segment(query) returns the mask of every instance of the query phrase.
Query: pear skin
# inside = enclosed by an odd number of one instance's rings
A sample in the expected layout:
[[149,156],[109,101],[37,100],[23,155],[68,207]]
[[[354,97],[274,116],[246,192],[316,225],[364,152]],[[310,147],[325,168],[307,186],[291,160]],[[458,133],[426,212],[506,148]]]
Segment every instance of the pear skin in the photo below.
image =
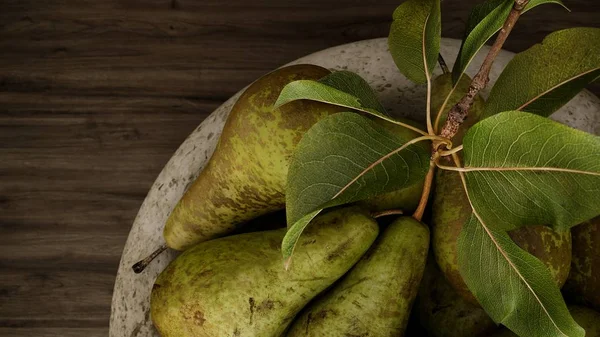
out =
[[294,322],[287,335],[289,337],[336,337],[359,336],[380,337],[403,336],[409,317],[413,301],[416,295],[423,272],[429,244],[429,231],[427,227],[413,218],[404,216],[396,220],[387,227],[367,253],[349,272],[343,279],[309,305]]
[[329,70],[313,65],[294,65],[276,70],[262,77],[249,86],[234,105],[226,122],[215,151],[206,166],[175,207],[167,221],[164,231],[164,237],[168,246],[178,250],[184,250],[196,243],[222,236],[231,232],[241,224],[258,216],[285,208],[285,186],[290,157],[303,134],[318,121],[326,116],[346,109],[318,102],[301,100],[292,102],[276,109],[273,106],[284,86],[292,81],[308,79],[317,80],[329,74]]
[[434,337],[480,337],[485,336],[497,329],[497,325],[493,321],[481,307],[472,304],[459,295],[447,281],[437,266],[433,258],[429,258],[427,264],[413,311],[421,325],[427,330],[429,336]]
[[[433,197],[432,210],[432,246],[436,260],[443,274],[456,291],[466,299],[473,304],[478,305],[477,301],[466,285],[458,269],[457,244],[459,235],[463,225],[471,214],[471,208],[458,173],[439,170],[436,177],[436,190]],[[549,269],[556,283],[560,287],[564,284],[569,273],[571,261],[571,235],[568,231],[559,233],[546,226],[527,226],[510,231],[509,235],[517,245],[542,261]]]
[[295,316],[309,301],[336,281],[356,263],[376,239],[378,232],[378,225],[366,212],[354,207],[333,210],[318,217],[306,229],[298,243],[289,269],[285,270],[280,248],[286,229],[259,232],[236,235],[201,243],[185,251],[170,264],[158,277],[153,288],[151,298],[151,317],[162,337],[219,337],[223,336],[256,337],[277,337],[282,335]]
[[600,216],[589,221],[574,227],[571,230],[573,241],[573,252],[571,270],[564,288],[564,291],[567,297],[577,303],[588,305],[600,311]]
[[[435,188],[432,200],[432,247],[439,266],[448,280],[460,294],[473,303],[478,303],[467,288],[458,271],[456,244],[462,225],[471,214],[471,208],[467,199],[458,173],[438,170],[435,179]],[[458,102],[468,90],[471,80],[467,75],[463,75],[453,92],[452,74],[443,74],[432,81],[432,114],[437,115],[447,96],[452,92],[440,116],[439,127],[442,127],[452,106]],[[481,97],[477,95],[466,119],[452,141],[459,146],[468,128],[477,122],[483,110],[485,102]],[[452,165],[450,158],[446,157],[440,159],[444,165]]]
[[568,307],[571,314],[575,321],[584,329],[586,333],[585,337],[600,337],[600,312],[594,310],[583,306],[572,305]]
[[553,278],[560,289],[565,283],[571,270],[572,252],[572,236],[569,231],[563,232],[558,232],[546,226],[528,226],[513,230],[508,233],[512,240],[522,249],[528,252],[542,261],[550,271]]

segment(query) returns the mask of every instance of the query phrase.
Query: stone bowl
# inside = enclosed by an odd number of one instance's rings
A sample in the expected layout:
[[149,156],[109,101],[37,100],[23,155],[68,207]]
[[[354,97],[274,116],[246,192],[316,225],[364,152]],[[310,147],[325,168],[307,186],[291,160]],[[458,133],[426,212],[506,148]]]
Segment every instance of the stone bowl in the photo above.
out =
[[[218,108],[195,129],[175,152],[152,186],[135,219],[124,249],[117,275],[113,295],[109,337],[160,337],[151,322],[149,303],[152,285],[158,275],[178,253],[168,250],[160,256],[140,274],[135,274],[131,268],[134,263],[145,257],[164,243],[162,235],[163,227],[171,211],[212,155],[225,121],[231,108],[243,89]],[[358,73],[374,88],[383,104],[396,116],[406,117],[424,123],[425,99],[426,89],[424,85],[415,85],[399,73],[389,53],[386,37],[356,42],[331,48],[301,58],[289,64],[307,63],[319,65],[332,70],[347,70]],[[600,130],[600,99],[585,90],[552,116],[553,119],[597,135]],[[442,39],[441,52],[451,68],[460,46],[460,40]],[[515,54],[502,50],[490,71],[490,88],[502,70]],[[473,77],[489,48],[484,47],[466,72]],[[482,95],[486,98],[490,90],[483,90]],[[433,76],[442,73],[437,66]]]

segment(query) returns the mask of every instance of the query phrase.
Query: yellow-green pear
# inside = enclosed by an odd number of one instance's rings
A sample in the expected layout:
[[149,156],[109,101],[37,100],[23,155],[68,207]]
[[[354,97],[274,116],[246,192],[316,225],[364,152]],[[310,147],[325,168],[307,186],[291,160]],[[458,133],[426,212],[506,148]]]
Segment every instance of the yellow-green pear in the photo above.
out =
[[329,74],[329,70],[313,65],[295,65],[276,70],[262,77],[249,86],[234,105],[228,117],[214,153],[205,167],[175,207],[167,221],[164,231],[164,236],[168,246],[178,250],[184,250],[195,243],[222,236],[234,230],[240,224],[261,215],[284,208],[285,202],[284,190],[289,161],[295,147],[305,132],[314,124],[327,115],[342,111],[339,107],[311,101],[295,101],[276,109],[273,106],[285,85],[296,80],[317,80]]
[[280,248],[286,229],[241,234],[200,243],[182,253],[158,277],[153,288],[151,298],[151,317],[161,336],[166,337],[277,337],[281,336],[298,312],[313,298],[332,284],[352,267],[368,249],[377,237],[378,231],[377,223],[366,212],[354,207],[347,207],[331,211],[318,217],[308,226],[297,244],[290,267],[286,271]]
[[428,259],[427,264],[413,311],[421,326],[425,328],[431,337],[480,337],[485,336],[497,329],[497,325],[493,321],[481,307],[472,304],[459,295],[447,281],[440,271],[432,257]]
[[[173,249],[184,250],[196,243],[223,236],[237,229],[248,220],[285,208],[285,188],[290,158],[304,133],[318,121],[331,114],[348,110],[337,106],[306,100],[293,101],[275,109],[274,104],[285,85],[296,80],[317,80],[329,74],[329,70],[313,65],[295,65],[279,69],[262,77],[249,86],[234,105],[226,122],[215,151],[206,166],[186,192],[169,216],[164,231],[164,237],[168,246]],[[392,208],[398,205],[416,205],[415,199],[420,192],[419,186],[412,185],[407,191],[394,192],[383,197],[385,204]],[[380,120],[408,140],[419,135],[413,131],[399,127],[395,128],[390,123]]]
[[567,307],[573,318],[586,332],[585,337],[600,337],[600,312],[584,306],[571,305]]
[[600,217],[595,218],[572,228],[573,250],[571,269],[570,273],[564,288],[565,292],[569,298],[578,303],[588,305],[600,311]]
[[[467,297],[472,303],[477,303],[466,287],[458,271],[456,251],[456,241],[462,225],[472,212],[465,194],[462,189],[462,183],[458,173],[438,170],[435,179],[435,188],[432,201],[432,247],[437,261],[443,273],[462,296]],[[432,111],[436,116],[444,103],[444,108],[439,117],[439,129],[443,126],[449,111],[463,96],[469,88],[471,80],[466,74],[462,76],[455,88],[453,89],[452,74],[445,74],[436,78],[432,84],[432,88],[437,88],[437,94],[432,96]],[[469,127],[476,123],[483,110],[485,101],[478,95],[470,109],[466,120],[461,126],[453,141],[455,146],[460,145],[463,137]],[[453,165],[450,156],[439,160],[445,165]],[[446,102],[446,97],[451,93]],[[444,258],[438,256],[449,257]]]
[[380,337],[403,336],[409,317],[413,301],[416,295],[423,272],[429,244],[429,231],[427,227],[411,217],[403,216],[390,224],[383,232],[367,253],[343,278],[324,294],[311,303],[293,323],[287,337],[336,337],[359,336]]

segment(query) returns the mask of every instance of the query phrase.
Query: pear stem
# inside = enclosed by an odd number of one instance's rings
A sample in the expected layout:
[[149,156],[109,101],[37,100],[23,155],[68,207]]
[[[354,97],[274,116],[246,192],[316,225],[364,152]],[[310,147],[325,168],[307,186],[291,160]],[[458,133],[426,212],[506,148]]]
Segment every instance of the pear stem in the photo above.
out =
[[132,266],[133,271],[137,274],[138,274],[144,271],[147,266],[159,255],[165,251],[165,250],[169,247],[165,244],[161,246],[147,257],[140,261],[136,263]]
[[448,113],[446,121],[439,135],[448,139],[452,139],[458,131],[459,127],[464,121],[479,91],[486,87],[489,81],[489,74],[493,63],[502,48],[503,45],[521,14],[522,11],[530,0],[515,0],[513,7],[502,27],[495,41],[483,62],[480,69],[473,79],[467,92],[463,98],[458,103],[454,105]]
[[393,210],[388,210],[377,212],[373,212],[371,215],[372,217],[376,219],[380,217],[391,215],[399,215],[404,214],[402,210],[396,209],[391,209]]

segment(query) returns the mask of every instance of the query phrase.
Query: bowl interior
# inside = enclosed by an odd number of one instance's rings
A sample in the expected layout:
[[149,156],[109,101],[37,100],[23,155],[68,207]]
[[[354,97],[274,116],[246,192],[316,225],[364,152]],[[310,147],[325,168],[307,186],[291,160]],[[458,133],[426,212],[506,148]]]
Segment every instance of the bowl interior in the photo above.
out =
[[[168,251],[159,256],[142,274],[134,274],[130,266],[164,243],[162,232],[164,224],[170,212],[211,156],[215,148],[224,123],[231,107],[239,96],[239,92],[218,108],[191,133],[170,159],[152,186],[136,217],[124,249],[117,276],[114,290],[110,323],[110,337],[160,337],[152,325],[150,318],[149,296],[155,278],[177,254],[173,251]],[[349,70],[357,73],[367,80],[376,91],[380,99],[393,115],[424,122],[425,86],[414,85],[398,72],[388,50],[386,38],[361,41],[327,49],[294,61],[289,64],[307,63],[319,65],[334,70]],[[600,130],[600,100],[589,92],[583,91],[551,118],[597,135]],[[442,39],[441,53],[447,61],[453,60],[458,52],[460,41],[452,39]],[[494,64],[490,76],[490,87],[494,83],[501,71],[514,54],[502,51]],[[484,47],[467,71],[470,76],[474,75],[488,49]],[[438,66],[434,72],[434,77],[441,73]],[[484,90],[482,94],[487,98],[488,91]]]

